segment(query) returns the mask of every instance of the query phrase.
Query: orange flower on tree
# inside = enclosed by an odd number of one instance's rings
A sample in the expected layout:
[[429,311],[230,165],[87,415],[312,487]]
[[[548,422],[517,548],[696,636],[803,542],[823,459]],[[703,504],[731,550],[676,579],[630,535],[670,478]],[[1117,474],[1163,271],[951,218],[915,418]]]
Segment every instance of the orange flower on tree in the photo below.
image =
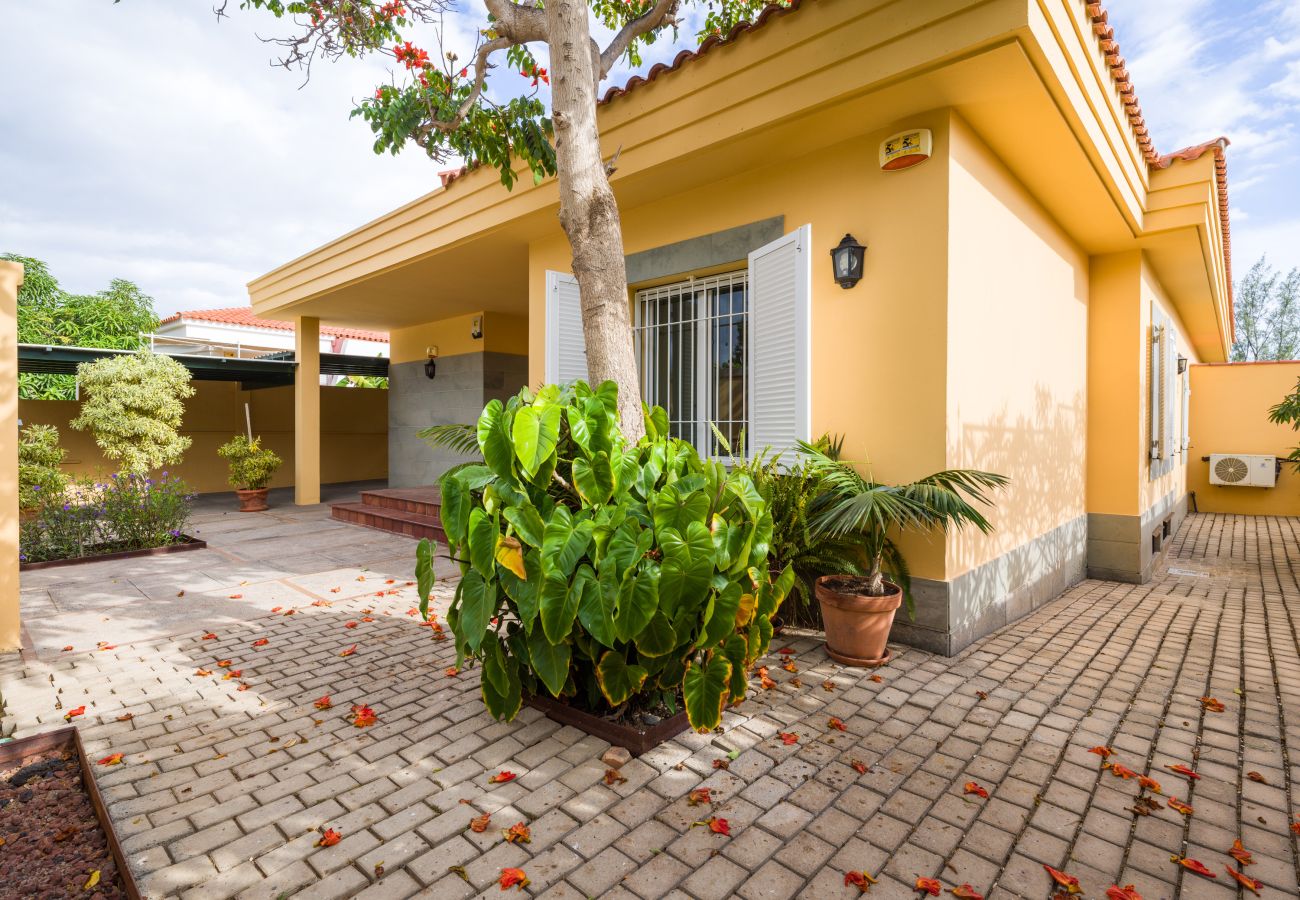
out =
[[1043,867],[1051,879],[1059,886],[1064,889],[1067,894],[1075,894],[1081,892],[1080,884],[1078,878],[1044,864]]
[[1170,856],[1170,861],[1176,863],[1193,872],[1208,878],[1217,878],[1216,874],[1198,860],[1179,856],[1175,854]]
[[326,694],[314,701],[314,707],[319,710],[324,710],[332,708],[332,703],[330,695]]
[[989,796],[988,790],[976,782],[971,781],[964,784],[964,793],[969,794],[973,794],[983,799],[987,799]]
[[844,876],[844,882],[845,886],[854,886],[858,888],[861,893],[866,893],[869,889],[871,885],[876,883],[876,879],[864,870],[846,872]]
[[493,784],[510,782],[517,777],[515,773],[507,770],[502,770],[488,778],[488,783]]
[[508,829],[503,830],[503,836],[506,842],[511,843],[531,843],[531,835],[529,827],[522,821],[513,825]]
[[377,721],[377,716],[374,710],[367,705],[353,705],[351,709],[353,717],[353,725],[358,728],[364,728],[374,725]]
[[1242,872],[1225,863],[1225,868],[1229,875],[1233,878],[1243,887],[1258,896],[1260,892],[1260,888],[1264,886],[1262,882],[1246,875]]
[[1233,844],[1232,848],[1226,852],[1233,857],[1243,868],[1254,863],[1251,851],[1247,850],[1240,839],[1236,839]]
[[325,830],[315,845],[319,847],[328,847],[333,846],[339,843],[342,837],[341,833],[331,828]]
[[486,813],[482,815],[471,819],[469,824],[470,830],[476,833],[482,833],[486,831],[489,826],[491,817],[490,813]]
[[1113,885],[1105,891],[1107,900],[1143,900],[1142,896],[1136,889],[1134,885],[1130,884],[1121,889],[1118,885]]
[[963,900],[984,900],[983,895],[977,891],[968,883],[964,883],[956,887],[950,889],[950,893]]
[[711,788],[698,788],[690,791],[688,795],[688,805],[695,806],[702,804],[708,804],[712,803]]
[[521,891],[530,883],[525,873],[522,869],[514,868],[502,868],[499,883],[502,890],[507,890],[512,887],[516,887]]
[[97,761],[97,764],[103,766],[109,766],[121,764],[123,760],[123,754],[119,752],[110,755]]
[[915,882],[914,890],[919,892],[933,896],[938,896],[942,890],[942,886],[938,880],[933,878],[918,877]]
[[798,743],[798,736],[796,733],[788,732],[778,732],[778,735],[784,745],[792,745]]

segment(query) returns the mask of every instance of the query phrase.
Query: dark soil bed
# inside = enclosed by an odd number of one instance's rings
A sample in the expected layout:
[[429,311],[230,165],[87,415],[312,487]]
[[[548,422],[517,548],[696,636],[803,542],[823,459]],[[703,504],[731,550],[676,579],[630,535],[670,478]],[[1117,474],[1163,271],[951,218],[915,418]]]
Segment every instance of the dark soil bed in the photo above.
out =
[[[47,750],[24,757],[21,765],[0,769],[0,880],[0,892],[5,897],[39,898],[43,900],[70,897],[122,898],[129,897],[83,781],[75,749]],[[99,874],[98,883],[88,891],[85,887],[97,870]]]
[[24,562],[20,563],[20,571],[35,570],[109,560],[116,560],[203,549],[207,546],[205,541],[183,534],[175,543],[149,548],[123,550],[121,545],[99,545],[90,553],[77,557]]

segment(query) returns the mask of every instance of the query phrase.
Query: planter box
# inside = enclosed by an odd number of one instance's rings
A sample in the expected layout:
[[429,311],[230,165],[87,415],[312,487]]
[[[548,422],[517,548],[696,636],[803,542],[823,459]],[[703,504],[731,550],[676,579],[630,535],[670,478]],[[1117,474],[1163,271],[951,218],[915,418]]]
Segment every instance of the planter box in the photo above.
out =
[[159,547],[91,555],[73,558],[20,563],[20,571],[27,571],[75,565],[94,562],[126,559],[202,549],[208,547],[205,541],[186,535],[182,535],[180,542]]
[[126,896],[132,900],[142,899],[99,791],[82,745],[78,730],[74,725],[0,744],[0,770],[21,766],[23,759],[44,753],[59,753],[70,752],[75,756],[81,777],[83,788],[93,807],[97,821],[105,836],[109,852],[115,864]]
[[625,748],[636,757],[689,729],[689,723],[684,710],[652,727],[644,729],[621,725],[571,706],[548,696],[534,695],[523,698],[526,704],[542,712],[553,721],[573,726],[584,732]]

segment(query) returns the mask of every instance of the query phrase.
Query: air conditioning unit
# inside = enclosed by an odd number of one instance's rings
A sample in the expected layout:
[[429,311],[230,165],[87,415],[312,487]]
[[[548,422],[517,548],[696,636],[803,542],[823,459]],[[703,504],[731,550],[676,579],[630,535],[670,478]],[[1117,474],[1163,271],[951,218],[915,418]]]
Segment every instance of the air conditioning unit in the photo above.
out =
[[1270,455],[1224,454],[1210,454],[1210,481],[1211,485],[1229,486],[1274,487],[1276,482],[1276,466],[1275,457]]

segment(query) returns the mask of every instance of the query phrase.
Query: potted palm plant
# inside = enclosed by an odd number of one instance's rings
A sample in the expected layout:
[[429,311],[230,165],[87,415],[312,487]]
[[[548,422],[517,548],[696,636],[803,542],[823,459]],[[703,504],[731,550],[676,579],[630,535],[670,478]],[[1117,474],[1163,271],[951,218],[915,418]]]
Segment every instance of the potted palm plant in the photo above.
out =
[[894,538],[907,531],[926,532],[973,526],[988,534],[993,527],[976,505],[990,506],[989,492],[1007,485],[1006,476],[977,470],[945,470],[905,485],[886,485],[863,476],[852,466],[828,455],[813,445],[801,443],[805,466],[819,477],[823,490],[814,503],[811,525],[815,534],[830,539],[854,538],[864,548],[866,575],[833,574],[820,576],[814,585],[825,628],[828,653],[841,664],[866,667],[883,665],[891,658],[886,643],[897,609],[905,602],[909,618],[916,617],[909,568]]
[[268,507],[266,500],[269,482],[283,461],[274,451],[261,447],[259,438],[250,438],[239,434],[217,450],[218,454],[229,462],[230,474],[227,482],[236,490],[241,512],[265,511]]

